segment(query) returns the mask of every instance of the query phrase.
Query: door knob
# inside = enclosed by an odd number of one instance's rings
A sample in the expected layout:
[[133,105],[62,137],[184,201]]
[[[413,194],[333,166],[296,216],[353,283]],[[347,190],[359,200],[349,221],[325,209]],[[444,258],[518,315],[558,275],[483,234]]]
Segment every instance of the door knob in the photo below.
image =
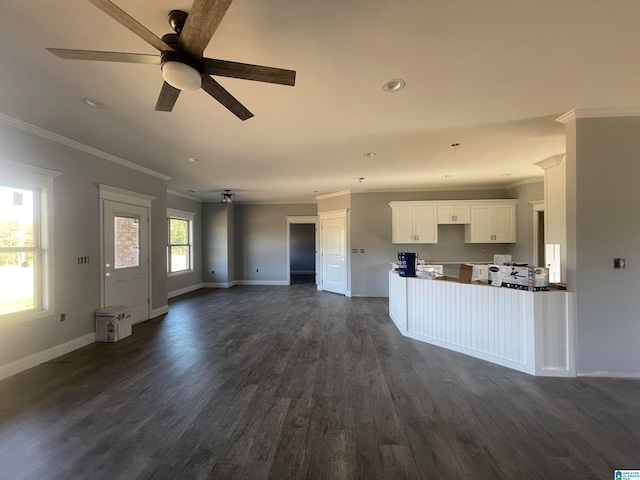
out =
[[105,275],[106,277],[110,277],[111,273],[109,272],[108,271]]

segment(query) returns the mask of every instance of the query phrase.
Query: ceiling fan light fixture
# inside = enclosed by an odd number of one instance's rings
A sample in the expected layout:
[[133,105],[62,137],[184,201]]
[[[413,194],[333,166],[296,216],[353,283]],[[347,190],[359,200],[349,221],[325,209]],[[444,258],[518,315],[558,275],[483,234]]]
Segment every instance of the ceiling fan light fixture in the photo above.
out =
[[194,91],[202,87],[202,78],[200,72],[193,67],[185,63],[177,61],[167,61],[162,64],[162,69],[163,79],[170,85],[177,89],[181,90]]

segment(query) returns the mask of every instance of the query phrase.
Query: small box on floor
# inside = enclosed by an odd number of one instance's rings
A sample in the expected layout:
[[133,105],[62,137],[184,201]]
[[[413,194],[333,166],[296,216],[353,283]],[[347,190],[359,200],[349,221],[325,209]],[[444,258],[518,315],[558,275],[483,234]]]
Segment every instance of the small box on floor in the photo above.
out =
[[498,285],[509,288],[532,291],[549,291],[549,270],[545,267],[517,266],[511,266],[493,265],[489,268],[492,278],[491,285]]
[[116,342],[131,335],[132,333],[132,324],[131,311],[129,307],[119,306],[111,306],[95,311],[95,333],[97,342]]

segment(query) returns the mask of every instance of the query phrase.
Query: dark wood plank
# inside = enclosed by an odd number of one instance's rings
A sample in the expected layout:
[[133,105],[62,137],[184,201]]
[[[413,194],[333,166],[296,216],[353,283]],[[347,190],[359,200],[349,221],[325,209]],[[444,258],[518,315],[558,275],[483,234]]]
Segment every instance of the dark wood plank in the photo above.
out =
[[316,291],[314,283],[280,287],[236,287],[226,290],[201,290],[170,300],[170,314],[135,326],[133,336],[114,344],[93,344],[0,382],[0,479],[91,479],[332,479],[339,478],[435,479],[577,479],[611,478],[614,468],[636,468],[640,462],[640,380],[591,378],[538,378],[402,337],[389,319],[387,299],[348,298]]
[[128,63],[142,64],[161,65],[161,59],[159,55],[140,54],[116,52],[97,51],[51,48],[45,49],[60,58],[66,59],[100,61]]
[[216,59],[204,58],[200,60],[205,74],[228,77],[291,86],[295,85],[296,72],[292,70],[242,63]]

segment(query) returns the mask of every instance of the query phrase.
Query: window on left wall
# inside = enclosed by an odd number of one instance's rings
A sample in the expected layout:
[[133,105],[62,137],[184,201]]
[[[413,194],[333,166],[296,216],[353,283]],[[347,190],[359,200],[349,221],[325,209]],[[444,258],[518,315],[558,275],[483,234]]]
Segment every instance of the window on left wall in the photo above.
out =
[[51,269],[52,265],[52,221],[50,214],[53,179],[59,173],[9,162],[0,162],[0,317],[22,319],[35,318],[49,313],[53,307],[53,294]]
[[193,225],[194,213],[172,209],[167,209],[168,240],[167,247],[167,270],[168,274],[176,274],[185,273],[193,271]]

